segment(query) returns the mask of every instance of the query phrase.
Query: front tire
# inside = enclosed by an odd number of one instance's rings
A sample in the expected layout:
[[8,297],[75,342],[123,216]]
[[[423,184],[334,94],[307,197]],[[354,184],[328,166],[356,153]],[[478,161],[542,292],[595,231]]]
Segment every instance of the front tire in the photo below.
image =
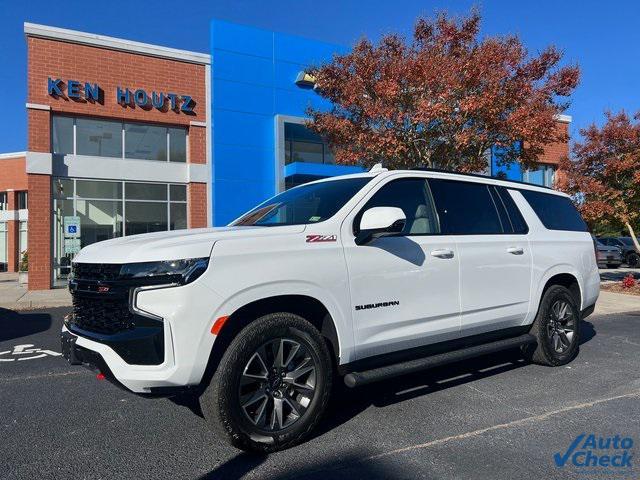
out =
[[203,413],[215,432],[237,448],[254,452],[273,452],[291,447],[302,441],[317,424],[329,400],[332,382],[332,364],[326,343],[316,328],[301,317],[287,313],[276,313],[263,316],[248,325],[235,337],[226,350],[209,385],[200,398]]
[[637,253],[633,252],[627,256],[627,263],[629,267],[634,268],[640,266],[640,257]]
[[581,319],[579,309],[573,296],[567,288],[559,285],[553,285],[544,292],[538,312],[531,329],[530,333],[536,337],[537,344],[526,346],[523,350],[525,357],[532,362],[549,366],[560,366],[571,362],[577,355],[579,350],[580,328]]

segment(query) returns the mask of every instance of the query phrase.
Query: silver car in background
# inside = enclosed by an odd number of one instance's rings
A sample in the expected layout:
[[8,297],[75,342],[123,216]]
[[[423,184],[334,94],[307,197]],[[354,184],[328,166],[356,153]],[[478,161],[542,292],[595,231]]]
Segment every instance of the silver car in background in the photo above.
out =
[[596,253],[597,263],[599,268],[619,268],[623,262],[623,258],[622,251],[619,247],[606,245],[599,240],[601,239],[594,239],[596,244]]

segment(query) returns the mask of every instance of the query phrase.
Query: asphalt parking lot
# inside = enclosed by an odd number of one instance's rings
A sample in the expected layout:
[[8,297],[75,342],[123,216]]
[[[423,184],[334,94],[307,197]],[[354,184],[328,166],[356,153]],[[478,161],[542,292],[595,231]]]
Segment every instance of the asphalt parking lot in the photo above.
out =
[[616,437],[640,441],[640,313],[592,316],[583,323],[583,341],[579,358],[566,367],[552,368],[526,364],[515,354],[510,352],[352,391],[338,391],[328,414],[315,436],[309,442],[284,452],[266,456],[249,456],[225,445],[214,436],[189,400],[147,399],[124,392],[81,367],[70,367],[59,354],[58,331],[66,308],[17,313],[0,309],[0,479],[96,478],[172,478],[220,479],[247,478],[347,478],[352,479],[457,478],[639,478],[640,468],[635,464],[640,450],[634,443],[629,450],[631,467],[577,467],[566,461],[579,434]]

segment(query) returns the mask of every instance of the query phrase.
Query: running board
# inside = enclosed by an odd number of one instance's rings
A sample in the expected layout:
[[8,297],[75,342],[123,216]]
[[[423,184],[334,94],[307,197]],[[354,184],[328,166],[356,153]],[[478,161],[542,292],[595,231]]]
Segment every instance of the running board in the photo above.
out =
[[344,378],[344,382],[348,387],[353,388],[371,383],[444,365],[525,345],[536,343],[535,337],[530,334],[525,334],[515,337],[473,346],[440,354],[430,356],[363,371],[349,373]]

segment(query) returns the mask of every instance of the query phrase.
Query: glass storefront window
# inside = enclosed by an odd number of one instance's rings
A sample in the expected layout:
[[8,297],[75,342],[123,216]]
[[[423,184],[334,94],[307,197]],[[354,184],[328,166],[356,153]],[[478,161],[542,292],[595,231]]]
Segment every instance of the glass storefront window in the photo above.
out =
[[168,131],[169,135],[170,153],[170,158],[169,158],[171,162],[186,162],[186,149],[187,139],[186,130],[181,128],[169,128]]
[[526,170],[523,174],[523,180],[526,182],[531,183],[536,185],[540,185],[549,187],[553,187],[555,176],[555,170],[554,166],[550,165],[541,165],[540,167],[534,170]]
[[21,259],[23,253],[27,250],[28,246],[28,221],[19,221],[19,251],[20,255],[19,259]]
[[167,128],[158,126],[133,123],[125,123],[124,127],[125,133],[125,157],[135,159],[167,161]]
[[186,202],[187,198],[186,197],[186,185],[170,185],[170,199],[172,202],[177,201],[182,201]]
[[52,121],[52,152],[58,154],[70,154],[100,156],[130,159],[179,162],[186,162],[187,156],[187,128],[170,127],[148,124],[78,117],[78,118],[54,115]]
[[127,200],[150,200],[167,201],[167,184],[160,184],[138,183],[127,182],[126,185],[125,195]]
[[7,257],[8,259],[7,250],[7,229],[6,222],[0,222],[0,271],[5,272],[7,269]]
[[173,203],[173,201],[170,205],[170,230],[187,229],[187,214],[186,203]]
[[122,125],[120,122],[82,118],[76,118],[76,154],[81,155],[87,155],[122,158]]
[[294,162],[319,163],[323,163],[323,145],[320,143],[312,143],[308,142],[292,141],[291,144],[291,161]]
[[74,125],[74,120],[72,117],[58,116],[53,116],[52,123],[52,143],[53,153],[62,154],[74,154],[74,137],[73,133]]
[[18,205],[18,209],[28,209],[28,192],[26,191],[19,191],[17,195]]
[[101,241],[122,236],[122,201],[96,200],[87,200],[77,199],[76,204],[76,214],[80,219],[81,241],[81,247],[86,246]]
[[[80,225],[80,248],[111,238],[150,232],[187,228],[187,216],[186,185],[76,179],[64,178],[53,178],[54,207],[54,267],[56,280],[66,279],[75,253],[70,241],[65,248],[64,223],[65,217],[79,217]],[[25,223],[25,242],[26,246],[26,221]]]
[[122,199],[122,182],[90,181],[92,180],[76,180],[76,196],[84,198],[111,199]]
[[303,124],[284,122],[284,132],[285,136],[284,141],[285,165],[294,162],[317,163],[333,164],[335,161],[334,157],[328,145],[323,138],[305,127]]
[[133,202],[129,201],[125,201],[125,205],[126,231],[127,235],[132,235],[168,230],[167,205],[163,202],[145,202],[137,201]]

